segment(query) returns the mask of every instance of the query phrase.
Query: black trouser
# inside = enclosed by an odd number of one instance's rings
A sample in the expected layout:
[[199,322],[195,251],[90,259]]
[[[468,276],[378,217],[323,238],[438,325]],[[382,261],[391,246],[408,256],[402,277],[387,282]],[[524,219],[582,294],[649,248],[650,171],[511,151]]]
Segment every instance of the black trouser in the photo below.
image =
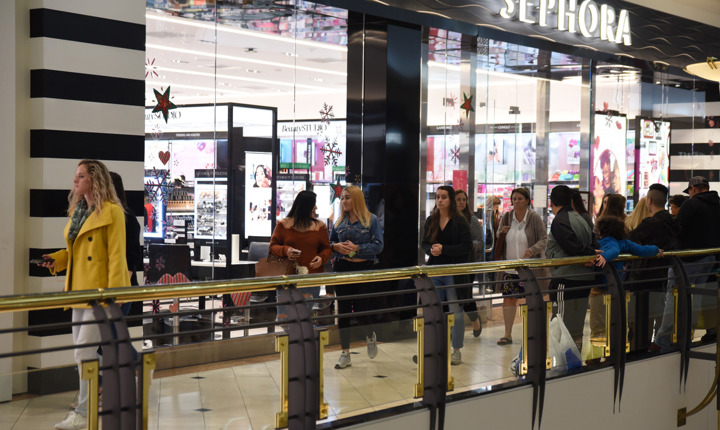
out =
[[[372,284],[364,283],[359,284],[351,284],[337,285],[335,288],[335,293],[338,298],[338,314],[348,314],[352,312],[361,312],[370,310],[372,307],[372,299],[342,299],[342,297],[373,292]],[[353,262],[342,259],[335,260],[334,269],[335,272],[345,272],[370,270],[374,264],[374,261]],[[350,345],[351,331],[350,327],[351,317],[338,318],[338,325],[342,349],[349,349]],[[367,315],[365,316],[356,316],[359,327],[367,337],[371,337],[373,332],[372,325],[372,319]]]
[[[596,280],[584,280],[561,278],[553,278],[550,283],[549,289],[554,292],[550,294],[551,301],[557,301],[559,308],[562,304],[562,314],[563,320],[569,332],[580,351],[582,348],[583,330],[588,307],[588,298],[590,294],[590,288],[574,291],[562,291],[566,288],[573,288],[594,285]],[[553,316],[558,312],[554,309]]]

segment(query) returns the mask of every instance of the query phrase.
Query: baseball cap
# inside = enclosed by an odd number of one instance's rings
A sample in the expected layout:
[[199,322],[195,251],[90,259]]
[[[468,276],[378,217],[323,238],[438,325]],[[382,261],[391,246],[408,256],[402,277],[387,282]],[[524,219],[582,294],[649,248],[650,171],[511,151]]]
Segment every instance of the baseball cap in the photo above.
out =
[[697,176],[693,177],[689,180],[688,187],[682,192],[688,194],[690,189],[694,186],[700,185],[703,184],[708,187],[709,187],[709,183],[707,179],[705,177],[701,176]]

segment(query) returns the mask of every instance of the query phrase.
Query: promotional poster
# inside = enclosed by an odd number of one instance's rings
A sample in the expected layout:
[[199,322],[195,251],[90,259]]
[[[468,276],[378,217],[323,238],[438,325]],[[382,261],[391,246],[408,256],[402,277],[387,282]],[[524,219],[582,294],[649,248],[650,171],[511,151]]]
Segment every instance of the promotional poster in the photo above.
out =
[[272,154],[263,152],[246,152],[245,185],[245,238],[252,236],[270,237],[272,233],[271,228],[272,184],[274,176],[272,169]]
[[598,216],[603,196],[610,193],[625,195],[627,180],[627,166],[625,160],[627,133],[627,118],[623,115],[614,115],[610,113],[595,113],[595,119],[594,136],[591,147],[591,158],[590,191],[593,197],[593,216]]
[[671,126],[669,121],[647,118],[637,118],[638,123],[636,130],[637,138],[636,142],[639,150],[639,157],[637,158],[638,186],[639,197],[641,198],[647,195],[650,185],[658,183],[668,186],[669,157],[670,133]]

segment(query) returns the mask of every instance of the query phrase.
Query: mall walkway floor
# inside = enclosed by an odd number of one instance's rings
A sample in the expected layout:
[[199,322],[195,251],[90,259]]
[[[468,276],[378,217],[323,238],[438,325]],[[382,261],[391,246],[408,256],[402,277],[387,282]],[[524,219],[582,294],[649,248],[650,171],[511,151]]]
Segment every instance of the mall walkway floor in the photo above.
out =
[[[151,387],[149,429],[154,430],[201,429],[274,429],[275,415],[279,408],[280,368],[277,354],[268,356],[203,366],[156,372]],[[337,347],[329,348],[324,356],[325,396],[330,408],[330,419],[342,418],[396,405],[414,402],[413,393],[417,367],[412,360],[416,345],[414,340],[383,343],[380,338],[379,355],[372,361],[366,356],[364,342],[352,345],[352,367],[341,370],[333,369],[339,354]],[[508,369],[510,361],[519,353],[522,328],[518,318],[513,330],[514,344],[500,347],[496,343],[503,333],[502,318],[497,309],[494,316],[485,327],[481,336],[474,339],[470,325],[466,331],[462,365],[452,367],[452,375],[455,379],[456,391],[471,389],[513,379]],[[78,392],[67,392],[40,397],[19,396],[11,402],[0,405],[0,428],[17,430],[52,429],[54,424],[62,420]]]

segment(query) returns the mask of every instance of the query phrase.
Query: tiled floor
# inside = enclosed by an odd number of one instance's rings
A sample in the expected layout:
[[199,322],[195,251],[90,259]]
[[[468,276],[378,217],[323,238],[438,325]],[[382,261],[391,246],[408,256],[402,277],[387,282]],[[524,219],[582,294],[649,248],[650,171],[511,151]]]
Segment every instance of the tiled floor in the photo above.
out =
[[[186,429],[273,429],[280,402],[280,366],[278,353],[267,356],[203,366],[155,372],[151,388],[149,402],[149,428],[153,430]],[[327,349],[324,362],[325,399],[329,406],[329,420],[360,414],[402,404],[414,402],[413,393],[417,369],[411,358],[416,352],[416,344],[413,338],[401,341],[382,343],[381,328],[377,329],[379,342],[379,354],[373,361],[367,357],[364,342],[354,343],[352,350],[352,367],[340,370],[333,369],[340,352],[337,346]],[[484,326],[481,337],[474,338],[469,324],[465,333],[465,344],[462,350],[463,364],[452,368],[456,392],[514,380],[508,368],[511,361],[519,353],[522,328],[520,317],[516,317],[513,333],[514,344],[500,347],[496,343],[503,333],[502,308],[494,308],[492,317]],[[24,430],[53,428],[53,424],[62,420],[75,396],[76,391],[39,397],[18,396],[11,402],[0,405],[0,428]],[[589,328],[586,322],[586,344],[589,337]]]

